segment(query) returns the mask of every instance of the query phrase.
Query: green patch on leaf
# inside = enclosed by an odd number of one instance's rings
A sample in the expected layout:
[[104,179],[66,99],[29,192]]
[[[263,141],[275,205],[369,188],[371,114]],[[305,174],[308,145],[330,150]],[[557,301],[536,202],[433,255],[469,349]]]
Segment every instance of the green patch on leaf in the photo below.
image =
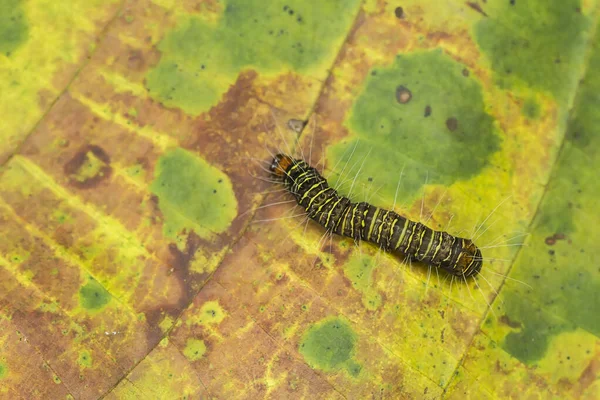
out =
[[525,364],[532,364],[544,357],[550,337],[573,327],[568,326],[562,321],[544,313],[539,307],[530,303],[521,301],[512,301],[512,298],[507,305],[507,313],[510,317],[504,316],[505,323],[511,324],[516,329],[508,334],[502,346],[506,351]]
[[104,176],[104,172],[107,167],[109,167],[108,163],[97,156],[92,151],[88,151],[85,155],[85,160],[78,169],[75,174],[72,175],[72,178],[77,181],[82,183],[94,178]]
[[5,379],[8,374],[9,370],[7,365],[2,363],[0,363],[0,379]]
[[560,104],[566,104],[578,81],[587,43],[587,34],[592,24],[590,18],[582,15],[580,0],[530,0],[524,1],[498,2],[496,8],[485,7],[489,17],[481,19],[475,27],[475,37],[481,49],[489,58],[499,84],[506,87],[516,85],[545,90],[553,94]]
[[224,2],[223,14],[215,21],[194,17],[181,20],[177,28],[165,37],[157,47],[162,53],[161,62],[147,75],[147,87],[153,97],[169,107],[178,107],[190,114],[198,114],[214,106],[244,68],[251,68],[267,73],[278,73],[288,69],[306,72],[332,58],[337,50],[336,44],[344,38],[356,12],[359,0],[346,0],[327,2],[316,0],[277,0],[266,2],[259,0],[230,0]]
[[132,178],[136,178],[144,175],[145,171],[144,166],[141,164],[137,163],[125,169],[126,174]]
[[549,381],[554,382],[565,381],[576,382],[589,371],[589,366],[593,364],[596,357],[593,350],[596,347],[597,337],[582,329],[577,329],[571,332],[562,333],[553,337],[549,344],[547,353],[545,358],[536,364],[536,371],[546,376],[550,377]]
[[237,214],[237,202],[231,182],[226,174],[195,155],[180,148],[165,153],[159,161],[155,174],[155,178],[150,187],[151,191],[158,197],[160,209],[164,217],[163,231],[166,236],[179,241],[179,236],[184,230],[193,231],[201,237],[209,237],[213,234],[225,231]]
[[23,0],[0,0],[0,53],[3,53],[8,56],[27,40],[29,30],[23,8]]
[[80,305],[89,311],[97,311],[101,309],[109,303],[111,299],[110,293],[98,282],[94,279],[90,277],[88,280],[87,284],[81,287],[79,293]]
[[92,367],[92,359],[91,355],[88,351],[84,350],[79,352],[78,362],[80,366],[88,368]]
[[309,328],[305,334],[299,347],[300,352],[312,368],[317,368],[328,372],[337,370],[343,368],[347,369],[351,375],[356,376],[360,371],[360,366],[352,359],[355,351],[356,336],[349,324],[345,321],[339,318],[335,318],[322,321]]
[[71,214],[62,210],[58,209],[57,209],[52,212],[52,219],[60,224],[69,223],[70,223],[74,220]]
[[218,301],[206,301],[198,311],[192,314],[188,320],[188,325],[192,324],[207,325],[218,325],[227,315],[226,311],[221,307]]
[[600,166],[600,137],[597,133],[600,125],[600,112],[597,105],[600,101],[600,75],[590,71],[600,71],[600,43],[596,43],[592,49],[588,69],[591,73],[582,80],[568,123],[567,133],[542,202],[533,223],[532,233],[514,265],[511,277],[527,283],[531,288],[511,282],[511,290],[506,289],[505,307],[508,319],[521,322],[522,328],[507,335],[504,342],[504,349],[523,362],[530,363],[543,357],[550,342],[560,333],[580,328],[596,336],[600,336],[600,281],[597,262],[600,256],[597,240],[600,223],[596,209],[600,188],[596,174]]
[[173,319],[170,315],[166,315],[161,321],[159,324],[159,328],[160,328],[162,332],[167,332],[173,325],[174,320]]
[[14,252],[10,254],[8,258],[9,258],[10,262],[16,265],[20,264],[26,261],[30,258],[30,253],[23,249],[19,248],[14,251]]
[[59,313],[60,309],[59,304],[55,301],[51,301],[53,302],[45,303],[47,302],[42,303],[39,307],[39,311],[43,312],[56,313],[54,314]]
[[183,353],[187,359],[191,361],[195,361],[201,359],[206,352],[207,348],[203,340],[193,339],[187,339],[185,350],[184,348]]
[[376,267],[376,261],[371,256],[365,255],[353,255],[344,266],[344,272],[346,276],[351,282],[353,287],[362,293],[362,301],[364,306],[369,310],[376,310],[381,304],[382,300],[381,296],[374,287],[373,277],[373,273]]
[[[376,190],[383,182],[398,182],[401,169],[403,172],[399,198],[406,200],[415,195],[426,180],[430,183],[448,184],[477,175],[489,162],[490,156],[499,150],[500,140],[492,118],[486,111],[480,83],[473,78],[463,74],[464,66],[438,50],[398,55],[392,65],[371,70],[362,92],[358,96],[345,124],[357,138],[339,143],[328,148],[328,158],[334,165],[349,166],[343,178],[356,175],[361,168],[357,181]],[[379,195],[394,199],[395,185],[383,185]]]
[[528,98],[524,103],[522,109],[523,114],[530,119],[535,119],[539,118],[541,110],[540,109],[540,104],[537,102],[532,98]]
[[87,261],[91,261],[103,253],[103,248],[95,243],[88,246],[84,246],[84,245],[79,246],[78,251],[81,257]]
[[360,373],[362,369],[362,366],[355,362],[351,361],[348,363],[347,370],[353,377],[357,377]]

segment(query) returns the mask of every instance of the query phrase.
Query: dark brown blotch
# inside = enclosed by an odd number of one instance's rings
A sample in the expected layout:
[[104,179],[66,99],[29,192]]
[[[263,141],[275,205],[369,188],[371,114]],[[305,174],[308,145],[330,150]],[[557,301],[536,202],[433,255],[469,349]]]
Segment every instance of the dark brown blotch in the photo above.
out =
[[402,85],[399,85],[396,89],[396,98],[399,104],[405,104],[409,102],[412,98],[412,93],[409,89]]
[[[63,167],[64,172],[69,178],[69,183],[72,185],[83,189],[92,188],[96,186],[102,181],[110,177],[112,172],[112,168],[110,165],[110,157],[104,149],[96,145],[87,144],[81,147],[77,152]],[[82,179],[78,176],[86,164],[92,162],[90,159],[90,153],[102,163],[94,175]]]
[[503,315],[499,318],[499,322],[512,328],[517,329],[521,328],[522,326],[522,324],[520,322],[511,320],[507,315]]
[[556,233],[553,235],[545,238],[545,244],[550,245],[554,245],[559,240],[564,240],[566,239],[566,235],[562,233]]
[[399,19],[402,19],[404,15],[404,12],[402,7],[396,7],[394,11],[395,16]]
[[195,283],[197,283],[190,273],[190,266],[194,258],[196,252],[202,243],[201,239],[195,232],[191,231],[187,236],[185,250],[181,251],[175,243],[170,243],[168,247],[170,255],[169,265],[171,266],[172,272],[180,281],[185,291],[185,296],[180,297],[180,305],[183,307],[187,306],[196,292]]
[[424,117],[429,117],[431,115],[432,109],[430,105],[427,105],[425,108],[424,113]]
[[447,128],[451,131],[455,131],[458,127],[458,121],[455,117],[451,117],[446,120],[446,124]]
[[488,16],[483,10],[479,4],[475,2],[466,2],[466,5],[477,12],[486,17]]

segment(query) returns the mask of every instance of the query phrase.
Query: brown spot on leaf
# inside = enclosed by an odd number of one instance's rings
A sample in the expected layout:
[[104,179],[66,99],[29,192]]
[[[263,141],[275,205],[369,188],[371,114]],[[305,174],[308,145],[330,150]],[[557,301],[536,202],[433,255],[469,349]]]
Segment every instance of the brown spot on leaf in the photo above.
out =
[[66,248],[70,248],[73,244],[73,238],[71,229],[61,226],[59,226],[55,231],[54,237],[57,243]]
[[566,235],[562,233],[555,233],[555,234],[545,239],[545,243],[548,245],[554,245],[559,240],[564,240],[566,237]]
[[426,36],[431,42],[436,44],[452,39],[452,35],[446,32],[442,31],[434,31],[432,32],[427,32]]
[[[236,81],[223,96],[220,103],[213,107],[208,113],[208,117],[198,121],[193,129],[194,134],[182,142],[182,147],[196,151],[202,150],[203,155],[211,155],[209,161],[217,162],[222,166],[236,160],[230,156],[232,151],[230,137],[245,137],[258,119],[256,102],[261,98],[254,84],[257,74],[254,70],[248,70],[241,73]],[[260,123],[258,126],[265,127]]]
[[468,337],[478,328],[474,319],[466,315],[462,314],[456,314],[447,320],[454,335],[460,337]]
[[466,77],[468,77],[470,74],[469,70],[465,68],[462,71],[462,75]]
[[129,69],[136,71],[142,71],[146,68],[145,63],[144,55],[141,50],[137,49],[136,49],[134,50],[133,50],[129,53],[128,60],[127,64]]
[[430,105],[425,106],[424,117],[427,117],[431,115],[431,112],[432,110]]
[[499,318],[499,322],[513,328],[517,329],[522,327],[522,325],[521,323],[517,321],[512,321],[507,315],[503,315]]
[[168,248],[171,257],[168,263],[170,270],[170,274],[176,276],[182,288],[182,294],[176,303],[170,304],[164,304],[148,310],[144,312],[148,324],[151,328],[147,335],[149,343],[154,343],[161,339],[163,335],[162,331],[158,326],[164,318],[168,315],[173,318],[177,318],[183,309],[189,305],[198,290],[196,277],[190,275],[190,264],[193,259],[197,249],[201,246],[202,242],[201,238],[193,232],[188,233],[185,250],[181,251],[174,243],[169,244]]
[[185,250],[181,252],[175,243],[169,243],[169,250],[171,258],[169,265],[173,268],[172,273],[177,276],[183,288],[186,295],[180,299],[180,305],[186,307],[192,298],[194,293],[192,282],[190,280],[190,274],[189,270],[191,261],[192,261],[197,250],[201,244],[201,239],[195,232],[191,231],[187,237]]
[[488,16],[483,10],[479,4],[475,2],[466,2],[467,6],[479,13],[486,17]]
[[451,131],[455,131],[458,127],[458,121],[455,117],[451,117],[446,120],[446,124],[447,128]]
[[287,287],[290,283],[290,279],[288,275],[284,273],[277,273],[279,274],[274,274],[272,278],[273,278],[275,284],[279,286]]
[[[252,70],[247,70],[239,74],[238,79],[234,85],[230,86],[229,90],[224,94],[220,103],[211,109],[209,113],[212,120],[221,122],[219,128],[225,131],[238,128],[239,121],[235,118],[231,118],[232,112],[240,112],[240,110],[246,110],[246,106],[250,99],[259,97],[255,91],[254,83],[258,75],[256,71]],[[248,120],[251,118],[241,119]],[[248,112],[253,112],[254,110]]]
[[292,130],[297,133],[301,133],[306,124],[306,121],[301,120],[297,119],[289,119],[287,123],[288,128]]
[[574,384],[567,378],[564,377],[558,380],[557,387],[559,388],[560,392],[564,393],[572,391]]
[[588,365],[583,371],[580,376],[578,380],[580,388],[583,393],[588,387],[594,383],[597,378],[600,371],[600,361],[597,359],[592,359]]
[[64,166],[64,172],[69,178],[70,184],[83,189],[91,188],[97,186],[101,181],[110,177],[112,170],[110,163],[110,158],[104,149],[96,145],[84,145]]
[[396,88],[396,98],[399,104],[405,104],[409,102],[412,98],[412,94],[410,90],[404,86],[400,85]]
[[148,207],[150,211],[151,217],[152,222],[154,223],[161,220],[162,217],[162,213],[159,206],[159,199],[156,195],[152,194],[151,194],[149,198]]
[[395,16],[400,19],[402,19],[404,15],[403,8],[401,7],[396,7],[394,11]]
[[507,375],[507,372],[505,368],[503,368],[499,360],[496,360],[495,366],[495,370],[497,373],[501,373],[505,375]]
[[56,98],[56,94],[53,92],[49,90],[45,89],[42,89],[38,91],[38,103],[41,109],[47,109],[54,100]]

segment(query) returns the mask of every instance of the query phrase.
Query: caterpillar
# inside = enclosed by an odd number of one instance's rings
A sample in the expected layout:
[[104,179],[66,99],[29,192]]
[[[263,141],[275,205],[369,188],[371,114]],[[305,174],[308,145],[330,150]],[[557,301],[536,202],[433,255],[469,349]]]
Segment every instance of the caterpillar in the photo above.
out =
[[376,244],[386,252],[399,252],[410,258],[441,269],[452,275],[464,278],[478,275],[482,266],[482,252],[470,239],[453,236],[447,232],[434,230],[419,222],[414,222],[390,210],[386,210],[372,205],[366,202],[353,202],[348,198],[339,194],[318,171],[303,160],[295,159],[285,154],[276,154],[271,163],[269,170],[275,180],[283,184],[286,190],[294,196],[298,204],[306,210],[308,217],[322,226],[329,232],[352,238],[356,241],[366,241]]

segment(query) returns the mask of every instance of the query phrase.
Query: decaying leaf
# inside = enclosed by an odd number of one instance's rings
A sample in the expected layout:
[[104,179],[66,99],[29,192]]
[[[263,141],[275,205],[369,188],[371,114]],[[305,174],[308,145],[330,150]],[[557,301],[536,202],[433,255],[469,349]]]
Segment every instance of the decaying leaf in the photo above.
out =
[[[600,392],[600,279],[596,201],[600,191],[596,176],[600,163],[600,42],[597,31],[600,9],[598,1],[408,1],[228,0],[80,1],[0,0],[0,350],[0,397],[13,398],[585,398],[597,398]],[[329,237],[317,223],[307,222],[301,211],[266,171],[275,152],[289,153],[318,167],[333,186],[356,201],[368,201],[450,233],[474,238],[487,259],[478,278],[462,281],[349,238]]]

